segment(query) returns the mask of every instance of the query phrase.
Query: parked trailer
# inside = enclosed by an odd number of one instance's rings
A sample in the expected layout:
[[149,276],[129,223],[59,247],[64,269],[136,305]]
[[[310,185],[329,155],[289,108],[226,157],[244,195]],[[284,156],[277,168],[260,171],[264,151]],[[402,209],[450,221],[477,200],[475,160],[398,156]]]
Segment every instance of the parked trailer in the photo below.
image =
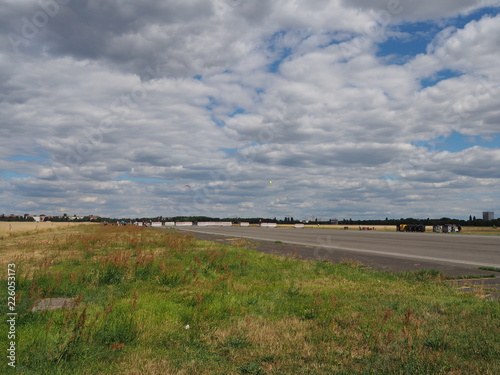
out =
[[398,224],[396,227],[397,232],[398,231],[411,232],[425,232],[426,230],[426,226],[421,224]]
[[[459,225],[451,224],[447,224],[443,225],[434,225],[431,230],[436,233],[448,233],[461,232],[461,228]],[[426,232],[426,226],[419,224],[399,224],[395,227],[397,231],[412,232]]]
[[452,233],[456,231],[456,226],[453,224],[445,224],[447,225],[443,225],[442,229],[443,233]]
[[448,233],[461,232],[461,227],[460,225],[450,224],[446,224],[441,226],[439,225],[434,226],[433,229],[434,232],[438,233],[442,232],[443,233]]

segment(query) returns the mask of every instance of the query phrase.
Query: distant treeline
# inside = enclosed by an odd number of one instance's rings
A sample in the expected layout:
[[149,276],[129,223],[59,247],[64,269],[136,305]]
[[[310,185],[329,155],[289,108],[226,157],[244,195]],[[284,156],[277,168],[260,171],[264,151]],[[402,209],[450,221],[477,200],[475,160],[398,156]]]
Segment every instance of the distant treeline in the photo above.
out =
[[[348,225],[363,225],[367,226],[384,225],[411,224],[419,224],[429,226],[449,224],[454,224],[464,226],[482,226],[487,227],[496,226],[500,226],[500,219],[490,221],[486,221],[472,217],[468,220],[463,220],[444,217],[439,219],[420,219],[410,218],[371,220],[354,220],[350,219],[336,220],[337,219],[325,220],[317,219],[308,221],[309,224],[314,224],[327,225],[331,224]],[[283,219],[258,217],[256,218],[218,218],[202,216],[188,216],[166,217],[159,216],[153,218],[145,217],[147,218],[123,219],[107,219],[101,218],[101,221],[109,221],[111,222],[121,220],[128,222],[132,221],[145,222],[169,221],[178,222],[188,221],[189,222],[201,222],[212,221],[216,222],[223,221],[229,221],[234,223],[247,222],[251,224],[258,224],[264,222],[270,222],[280,224],[289,224],[302,223],[305,221],[296,220],[292,217],[287,217]]]
[[451,224],[463,226],[488,227],[500,226],[500,219],[498,219],[487,221],[481,219],[471,218],[468,220],[463,220],[444,217],[439,219],[420,219],[410,218],[390,219],[386,218],[385,220],[358,220],[346,219],[339,221],[339,225],[386,225],[409,224],[417,224],[429,226]]
[[14,222],[12,221],[21,222],[32,222],[35,220],[31,217],[28,217],[26,218],[22,216],[0,216],[0,221],[7,221]]
[[[47,217],[46,220],[56,222],[109,222],[124,221],[128,223],[136,222],[163,222],[168,221],[177,222],[190,221],[188,222],[223,221],[230,221],[234,223],[245,222],[252,224],[258,224],[264,222],[270,222],[280,224],[287,224],[304,223],[304,221],[296,220],[292,217],[286,217],[283,219],[258,217],[254,218],[218,218],[203,216],[187,216],[165,217],[161,216],[153,217],[131,218],[125,218],[85,217],[77,219],[66,216],[67,217]],[[316,219],[307,221],[311,224],[327,225],[329,224],[350,225],[365,225],[369,226],[382,225],[415,224],[419,224],[429,226],[449,224],[454,224],[464,226],[470,226],[485,227],[500,226],[500,219],[487,221],[470,216],[468,220],[455,219],[445,217],[438,219],[420,219],[410,218],[371,220],[354,220],[350,219],[336,220],[337,219],[326,220]],[[0,217],[0,221],[35,221],[32,217],[5,215]]]

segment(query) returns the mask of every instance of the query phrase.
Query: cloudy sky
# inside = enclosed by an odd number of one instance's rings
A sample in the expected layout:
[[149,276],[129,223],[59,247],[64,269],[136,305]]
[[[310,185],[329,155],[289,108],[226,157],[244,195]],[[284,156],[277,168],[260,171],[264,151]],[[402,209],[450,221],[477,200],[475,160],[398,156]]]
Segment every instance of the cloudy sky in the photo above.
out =
[[492,210],[500,214],[500,1],[494,0],[116,0],[4,0],[0,7],[0,214],[90,214],[119,217],[194,215],[243,217],[346,218],[452,217],[465,218]]

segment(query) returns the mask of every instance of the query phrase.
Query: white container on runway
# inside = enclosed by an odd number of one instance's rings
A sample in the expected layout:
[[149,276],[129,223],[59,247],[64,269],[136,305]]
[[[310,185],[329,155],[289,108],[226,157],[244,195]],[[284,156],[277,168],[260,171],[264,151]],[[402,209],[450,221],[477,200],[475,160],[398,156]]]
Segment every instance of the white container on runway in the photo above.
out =
[[273,228],[277,227],[277,224],[275,223],[261,223],[260,226],[263,227],[269,227]]
[[178,222],[174,225],[181,227],[179,226],[191,226],[194,224],[191,222]]

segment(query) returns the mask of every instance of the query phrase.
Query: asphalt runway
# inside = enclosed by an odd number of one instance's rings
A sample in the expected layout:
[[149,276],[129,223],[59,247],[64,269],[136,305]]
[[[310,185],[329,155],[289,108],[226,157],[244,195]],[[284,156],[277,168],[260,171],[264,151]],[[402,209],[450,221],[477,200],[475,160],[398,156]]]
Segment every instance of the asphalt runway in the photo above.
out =
[[371,231],[283,228],[248,227],[194,227],[178,227],[179,230],[208,235],[212,238],[224,237],[235,238],[244,238],[275,243],[297,245],[300,249],[300,256],[309,259],[328,259],[337,260],[341,257],[359,259],[363,262],[380,269],[386,268],[401,269],[439,269],[476,270],[480,267],[491,267],[500,268],[500,236],[487,236],[458,234],[416,233]]

